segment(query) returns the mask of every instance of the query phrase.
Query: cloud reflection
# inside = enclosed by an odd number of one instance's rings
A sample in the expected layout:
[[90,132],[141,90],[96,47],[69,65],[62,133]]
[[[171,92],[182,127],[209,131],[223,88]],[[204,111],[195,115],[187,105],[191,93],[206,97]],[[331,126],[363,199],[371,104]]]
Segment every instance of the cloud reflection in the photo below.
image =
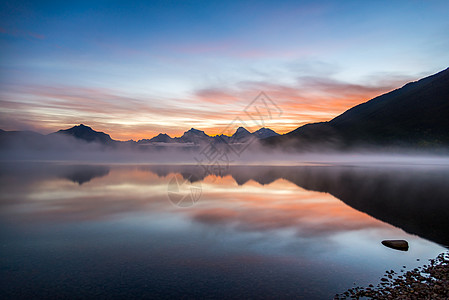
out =
[[[33,209],[27,213],[17,212],[18,216],[32,222],[62,220],[71,221],[94,220],[116,218],[123,214],[145,212],[149,215],[161,213],[180,214],[202,224],[209,226],[229,226],[240,231],[256,231],[289,230],[300,236],[329,235],[342,230],[353,230],[372,227],[385,227],[386,225],[352,209],[329,194],[304,190],[288,181],[274,177],[264,179],[257,176],[239,183],[233,176],[198,178],[203,181],[203,196],[198,204],[190,209],[182,210],[172,206],[166,198],[168,180],[172,174],[187,176],[188,172],[173,173],[162,167],[156,167],[156,171],[150,171],[152,167],[121,167],[57,165],[45,166],[45,172],[41,172],[43,166],[37,165],[21,169],[13,166],[3,169],[1,180],[5,192],[2,196],[2,206],[15,208],[19,205],[34,204]],[[241,176],[253,177],[254,173],[249,170]]]
[[[370,167],[274,167],[246,167],[232,166],[224,176],[201,174],[201,168],[193,166],[94,166],[78,166],[58,164],[5,164],[0,175],[0,180],[3,192],[1,198],[2,211],[14,211],[13,218],[21,218],[30,222],[70,221],[112,219],[131,214],[142,214],[148,217],[164,215],[189,219],[209,227],[219,226],[241,231],[263,232],[276,231],[289,233],[301,237],[324,237],[350,231],[391,228],[388,223],[442,244],[447,244],[447,219],[444,214],[449,208],[443,199],[447,199],[448,170],[443,168],[381,169]],[[196,205],[187,209],[180,209],[172,205],[167,199],[167,184],[172,175],[202,181],[203,195]],[[32,207],[25,212],[19,208],[25,206]],[[371,216],[386,222],[378,221]]]

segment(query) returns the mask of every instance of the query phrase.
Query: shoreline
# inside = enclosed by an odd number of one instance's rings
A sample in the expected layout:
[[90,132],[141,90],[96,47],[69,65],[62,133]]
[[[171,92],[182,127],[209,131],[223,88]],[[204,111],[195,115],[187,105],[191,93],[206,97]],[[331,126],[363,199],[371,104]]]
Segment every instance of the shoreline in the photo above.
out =
[[449,299],[449,251],[440,254],[434,259],[430,259],[428,264],[406,272],[405,274],[400,275],[396,272],[392,270],[386,272],[375,287],[371,284],[367,287],[358,287],[352,288],[340,294],[335,295],[334,299],[358,299],[362,298],[373,299]]

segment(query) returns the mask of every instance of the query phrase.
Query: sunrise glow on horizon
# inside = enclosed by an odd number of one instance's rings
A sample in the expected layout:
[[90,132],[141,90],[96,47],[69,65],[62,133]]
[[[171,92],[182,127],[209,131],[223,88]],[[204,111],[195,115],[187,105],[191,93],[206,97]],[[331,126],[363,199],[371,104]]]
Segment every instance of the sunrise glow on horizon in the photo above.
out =
[[245,108],[263,90],[282,111],[282,116],[268,120],[264,126],[283,134],[307,123],[329,120],[351,107],[410,82],[448,68],[449,35],[449,1],[284,1],[280,3],[273,1],[179,1],[79,1],[69,4],[57,1],[0,1],[0,128],[4,130],[31,130],[42,133],[49,133],[83,123],[118,140],[150,138],[162,132],[175,137],[192,128],[203,130],[210,135],[220,134],[237,118],[244,121],[251,131],[259,129],[244,113]]

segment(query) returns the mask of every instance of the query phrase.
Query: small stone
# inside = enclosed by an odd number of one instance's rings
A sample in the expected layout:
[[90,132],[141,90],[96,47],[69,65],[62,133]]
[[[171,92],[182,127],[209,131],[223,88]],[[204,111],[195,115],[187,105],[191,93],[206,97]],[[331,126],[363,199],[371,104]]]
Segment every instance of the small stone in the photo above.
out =
[[397,250],[404,251],[408,251],[409,247],[408,242],[404,240],[386,240],[382,241],[382,243],[384,246]]

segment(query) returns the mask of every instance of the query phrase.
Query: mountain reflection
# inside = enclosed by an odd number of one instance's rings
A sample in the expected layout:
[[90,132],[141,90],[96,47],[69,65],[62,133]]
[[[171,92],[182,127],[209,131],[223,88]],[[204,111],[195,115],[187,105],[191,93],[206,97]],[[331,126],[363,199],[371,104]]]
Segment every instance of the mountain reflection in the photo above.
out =
[[[243,185],[252,180],[262,185],[269,184],[279,179],[284,179],[306,190],[328,193],[334,196],[353,208],[366,213],[378,219],[400,228],[411,234],[415,234],[445,246],[449,246],[449,219],[446,214],[449,209],[449,168],[434,166],[430,167],[420,166],[387,167],[379,168],[371,166],[360,167],[350,166],[296,166],[292,167],[268,166],[264,167],[230,166],[226,171],[220,170],[220,176],[231,176],[238,185]],[[194,178],[202,181],[207,175],[199,166],[168,166],[161,174],[160,167],[151,166],[147,169],[161,176],[165,176],[170,172],[184,174],[185,178]],[[202,216],[199,220],[220,220],[220,218],[209,218]],[[246,216],[249,220],[253,216]],[[277,226],[282,226],[280,221]]]
[[60,177],[66,178],[81,185],[92,180],[93,179],[99,177],[103,177],[109,174],[110,170],[108,167],[102,166],[82,165],[80,166],[70,166],[64,169],[64,173]]
[[[449,209],[449,170],[441,167],[426,168],[422,167],[385,168],[367,167],[321,166],[264,167],[232,166],[226,170],[206,175],[202,167],[173,165],[167,166],[121,166],[45,164],[3,164],[0,173],[0,181],[3,192],[0,204],[3,212],[7,206],[34,203],[33,209],[28,215],[19,209],[15,218],[23,218],[27,221],[56,220],[95,220],[127,213],[145,213],[160,215],[160,213],[181,214],[200,224],[211,226],[223,226],[245,231],[287,230],[301,237],[311,237],[330,236],[337,232],[373,228],[383,228],[387,225],[367,216],[359,211],[416,235],[444,245],[449,245],[449,221],[446,214]],[[174,175],[193,181],[200,181],[203,189],[202,199],[193,207],[182,210],[171,205],[167,198],[167,181]]]

